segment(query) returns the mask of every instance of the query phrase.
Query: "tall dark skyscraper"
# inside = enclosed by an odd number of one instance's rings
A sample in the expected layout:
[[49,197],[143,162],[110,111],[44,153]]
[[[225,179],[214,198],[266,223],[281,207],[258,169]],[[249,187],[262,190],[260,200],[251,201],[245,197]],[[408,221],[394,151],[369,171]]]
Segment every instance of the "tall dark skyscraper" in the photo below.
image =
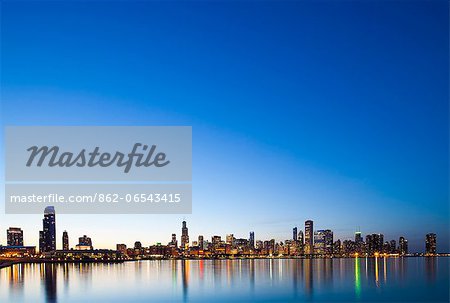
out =
[[249,238],[249,242],[250,248],[254,248],[255,246],[255,241],[254,232],[252,232],[254,231],[250,232]]
[[186,221],[183,221],[182,224],[181,242],[181,248],[183,249],[187,249],[189,246],[189,242],[188,229],[186,225]]
[[293,240],[296,241],[297,241],[298,236],[297,231],[297,227],[294,227],[293,230]]
[[362,235],[360,231],[356,231],[358,232],[355,232],[355,243],[357,244],[361,244],[363,241]]
[[63,246],[63,250],[69,250],[69,239],[67,231],[64,231],[63,233],[62,240]]
[[23,232],[21,229],[21,228],[14,227],[10,227],[7,231],[7,244],[10,246],[22,246],[24,245],[23,238]]
[[399,240],[399,253],[400,255],[404,255],[408,254],[408,242],[404,237],[400,237]]
[[314,253],[314,249],[313,230],[313,222],[312,220],[308,220],[306,221],[305,222],[305,254],[312,254]]
[[426,235],[426,254],[429,255],[435,255],[436,253],[436,234],[432,233],[430,233]]
[[363,239],[362,235],[360,231],[356,231],[358,232],[355,232],[355,250],[357,253],[361,253],[362,252],[363,244]]
[[55,211],[53,206],[49,206],[45,208],[44,213],[43,226],[42,235],[40,232],[40,246],[41,252],[50,252],[56,250],[56,236],[55,215]]

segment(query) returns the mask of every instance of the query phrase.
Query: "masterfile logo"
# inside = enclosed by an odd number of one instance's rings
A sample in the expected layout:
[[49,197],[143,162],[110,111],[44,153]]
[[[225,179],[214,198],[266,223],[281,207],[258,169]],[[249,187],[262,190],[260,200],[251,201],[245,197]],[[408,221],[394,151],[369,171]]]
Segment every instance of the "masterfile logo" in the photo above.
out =
[[[100,154],[100,147],[96,146],[92,152],[88,152],[84,148],[77,154],[70,152],[64,152],[60,153],[60,148],[57,146],[50,147],[46,146],[39,147],[34,145],[26,150],[30,152],[30,156],[26,164],[27,168],[33,165],[40,167],[45,163],[50,167],[69,167],[73,166],[82,167],[92,167],[96,166],[107,167],[115,164],[117,167],[124,167],[124,172],[128,173],[133,165],[137,167],[147,167],[152,166],[159,167],[163,167],[170,163],[169,159],[166,162],[166,154],[162,152],[155,153],[156,145],[149,146],[145,144],[135,143],[130,153],[126,154],[118,151],[113,154],[106,152]],[[142,149],[143,153],[138,153],[139,149]]]
[[124,127],[102,126],[95,127],[81,126],[25,126],[23,127],[6,127],[6,181],[191,181],[192,175],[192,131],[190,126],[128,126]]

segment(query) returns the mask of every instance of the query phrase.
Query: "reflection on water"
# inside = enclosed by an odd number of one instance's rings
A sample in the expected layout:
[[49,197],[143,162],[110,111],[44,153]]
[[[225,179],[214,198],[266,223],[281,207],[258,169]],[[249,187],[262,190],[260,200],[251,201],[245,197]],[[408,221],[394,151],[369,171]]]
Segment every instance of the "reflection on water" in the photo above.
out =
[[88,297],[91,301],[117,302],[124,301],[201,301],[206,299],[218,301],[264,301],[276,299],[284,301],[404,301],[448,301],[449,265],[449,258],[379,258],[331,259],[299,259],[295,260],[281,259],[239,260],[171,260],[128,262],[120,264],[27,264],[17,265],[0,270],[0,302],[78,302]]
[[355,269],[355,291],[356,299],[358,299],[360,298],[361,290],[360,269],[360,261],[358,257],[354,259]]
[[40,264],[41,279],[43,286],[45,290],[45,295],[46,301],[51,303],[56,302],[57,302],[57,276],[56,265],[47,263],[45,264]]
[[434,257],[426,257],[425,260],[425,270],[427,281],[428,283],[432,283],[435,281],[436,275],[436,270],[438,258]]

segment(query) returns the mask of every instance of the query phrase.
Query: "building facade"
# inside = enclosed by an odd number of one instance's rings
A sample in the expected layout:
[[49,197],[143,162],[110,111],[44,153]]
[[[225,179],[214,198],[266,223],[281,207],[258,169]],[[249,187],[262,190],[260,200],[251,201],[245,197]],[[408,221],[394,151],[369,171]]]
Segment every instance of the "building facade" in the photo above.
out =
[[8,246],[22,246],[24,245],[23,236],[23,232],[21,229],[21,228],[14,227],[10,227],[7,231],[7,242]]
[[63,250],[69,250],[69,239],[67,231],[64,231],[63,233],[62,240],[63,246]]
[[308,220],[306,221],[305,222],[305,254],[313,254],[314,252],[314,248],[313,229],[313,222],[312,220]]
[[426,235],[425,247],[426,249],[426,255],[436,255],[436,234],[432,233],[430,233]]
[[40,233],[40,249],[41,253],[44,252],[51,252],[56,250],[56,225],[55,210],[53,206],[49,206],[44,209],[43,229]]

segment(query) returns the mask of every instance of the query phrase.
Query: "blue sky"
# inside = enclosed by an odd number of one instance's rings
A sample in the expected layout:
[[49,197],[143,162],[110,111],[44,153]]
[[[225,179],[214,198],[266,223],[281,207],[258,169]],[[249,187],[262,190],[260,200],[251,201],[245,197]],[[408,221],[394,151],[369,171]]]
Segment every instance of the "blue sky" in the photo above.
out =
[[[254,230],[257,239],[275,238],[279,240],[290,238],[293,226],[303,227],[305,219],[313,219],[317,228],[332,228],[336,238],[351,238],[358,225],[363,233],[381,232],[388,239],[407,236],[412,250],[424,250],[424,234],[436,231],[440,250],[449,250],[448,71],[448,1],[309,1],[269,2],[235,1],[231,2],[89,1],[76,2],[6,1],[1,3],[1,88],[3,125],[193,125],[193,215],[57,216],[58,235],[66,228],[73,241],[84,233],[92,236],[95,247],[114,247],[116,243],[142,241],[144,245],[169,241],[171,232],[180,233],[182,218],[187,219],[191,236],[233,233],[239,237],[248,237],[249,230]],[[24,228],[26,244],[37,244],[41,216],[0,215],[0,230],[16,225]],[[0,232],[0,243],[6,243],[5,232]]]

